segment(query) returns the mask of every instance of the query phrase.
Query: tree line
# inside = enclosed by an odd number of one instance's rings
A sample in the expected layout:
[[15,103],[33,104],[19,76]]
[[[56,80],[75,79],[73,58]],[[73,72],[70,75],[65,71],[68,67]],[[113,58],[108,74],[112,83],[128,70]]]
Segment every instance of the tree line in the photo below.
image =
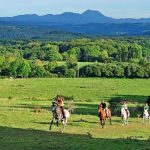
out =
[[[149,74],[150,66],[150,38],[140,37],[141,38],[135,37],[137,38],[115,38],[85,39],[85,38],[73,40],[66,42],[59,41],[59,42],[27,40],[22,41],[18,40],[11,40],[7,41],[3,40],[0,41],[0,75],[3,76],[26,77],[76,77],[80,75],[82,77],[129,77],[133,78],[135,77],[146,78],[150,77],[150,72]],[[78,62],[94,62],[90,65],[79,68]],[[61,65],[57,62],[62,62],[66,62]]]

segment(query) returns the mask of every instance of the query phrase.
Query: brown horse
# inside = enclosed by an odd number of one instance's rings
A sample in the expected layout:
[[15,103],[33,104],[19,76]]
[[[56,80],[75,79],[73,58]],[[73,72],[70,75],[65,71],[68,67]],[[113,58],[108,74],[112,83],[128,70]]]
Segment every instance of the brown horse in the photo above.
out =
[[112,124],[111,120],[112,122],[111,117],[111,110],[107,108],[106,111],[107,109],[107,114],[106,116],[106,112],[102,107],[102,105],[99,105],[98,110],[98,116],[100,120],[100,123],[103,129],[106,121],[106,119],[107,117],[110,121],[110,125],[112,125]]
[[111,116],[112,118],[111,113],[111,111],[108,107],[106,108],[107,114],[106,118],[108,118],[110,122],[110,125],[112,125],[112,121]]
[[106,113],[104,109],[103,110],[102,105],[99,105],[98,110],[98,116],[100,120],[100,123],[101,125],[103,129],[105,124],[106,118]]

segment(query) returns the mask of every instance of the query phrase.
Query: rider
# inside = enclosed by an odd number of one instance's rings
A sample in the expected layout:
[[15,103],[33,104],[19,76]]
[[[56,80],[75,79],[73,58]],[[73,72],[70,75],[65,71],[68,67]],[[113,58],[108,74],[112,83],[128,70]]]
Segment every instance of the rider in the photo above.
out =
[[128,110],[128,107],[126,99],[123,103],[123,105],[124,109]]
[[60,107],[62,112],[63,118],[61,119],[63,119],[67,118],[65,116],[64,107],[63,109],[64,103],[63,98],[57,95],[56,102],[58,107],[59,106]]
[[104,111],[105,111],[106,115],[107,118],[108,115],[107,108],[108,110],[108,108],[104,100],[102,100],[101,104]]
[[147,102],[146,101],[144,108],[145,111],[149,111],[149,107]]

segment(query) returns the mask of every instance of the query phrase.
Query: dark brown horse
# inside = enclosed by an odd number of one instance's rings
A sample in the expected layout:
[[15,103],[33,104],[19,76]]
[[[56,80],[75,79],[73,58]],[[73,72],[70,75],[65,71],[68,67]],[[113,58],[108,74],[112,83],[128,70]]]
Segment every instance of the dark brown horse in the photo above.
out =
[[[107,108],[106,111],[102,108],[102,105],[99,105],[98,110],[98,116],[100,120],[100,123],[103,129],[106,121],[106,119],[107,117],[110,121],[110,126],[112,124],[111,119],[111,113],[110,109]],[[107,110],[107,115],[106,113]]]

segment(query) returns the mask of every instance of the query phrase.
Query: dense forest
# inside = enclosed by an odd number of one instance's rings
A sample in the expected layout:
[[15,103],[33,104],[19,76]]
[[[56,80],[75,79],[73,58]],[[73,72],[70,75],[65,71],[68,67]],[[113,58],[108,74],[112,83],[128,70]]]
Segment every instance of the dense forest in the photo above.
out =
[[[75,39],[68,41],[61,41],[53,42],[55,41],[27,40],[0,40],[0,73],[1,77],[7,76],[8,77],[22,78],[29,77],[117,77],[140,78],[150,78],[150,38],[146,37],[131,37],[125,38],[121,37],[119,38],[99,38],[91,39],[85,38]],[[90,62],[85,65],[79,66],[77,62],[83,62],[81,63]]]
[[79,38],[81,38],[88,37],[79,33],[66,32],[58,29],[57,30],[52,27],[48,26],[32,25],[20,25],[12,23],[13,24],[9,23],[0,22],[0,39],[7,40],[29,40],[36,39],[44,41],[46,40],[55,41],[64,41]]

